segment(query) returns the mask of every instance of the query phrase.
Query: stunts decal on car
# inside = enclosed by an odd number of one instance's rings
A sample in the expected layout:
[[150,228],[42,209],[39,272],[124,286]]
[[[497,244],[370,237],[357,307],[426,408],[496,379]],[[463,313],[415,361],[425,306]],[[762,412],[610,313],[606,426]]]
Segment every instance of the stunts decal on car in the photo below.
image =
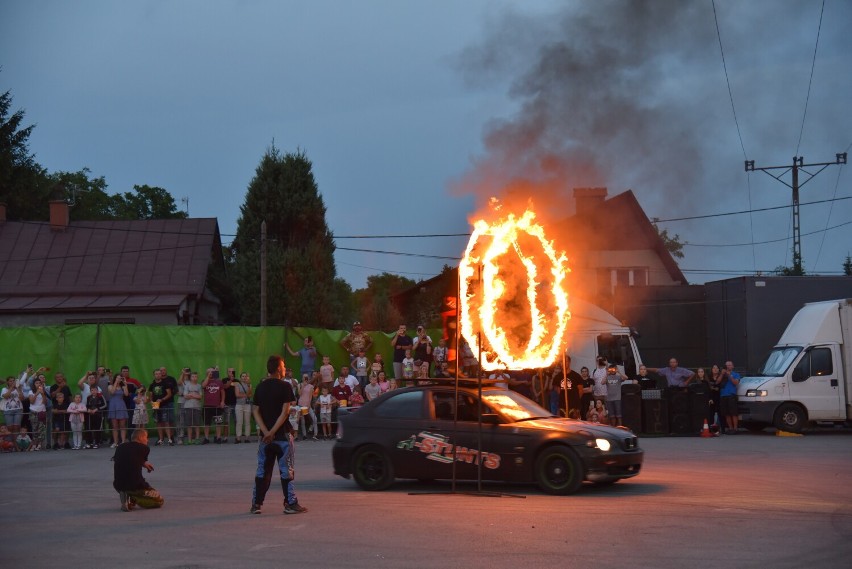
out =
[[[428,459],[443,463],[453,463],[454,445],[448,442],[448,437],[438,434],[421,431],[421,432],[397,443],[397,448],[408,450],[419,449]],[[470,449],[466,447],[458,446],[455,449],[455,458],[457,462],[464,462],[470,464],[478,464],[480,459],[484,467],[491,469],[498,469],[502,458],[497,454],[484,452],[480,453],[475,449]]]

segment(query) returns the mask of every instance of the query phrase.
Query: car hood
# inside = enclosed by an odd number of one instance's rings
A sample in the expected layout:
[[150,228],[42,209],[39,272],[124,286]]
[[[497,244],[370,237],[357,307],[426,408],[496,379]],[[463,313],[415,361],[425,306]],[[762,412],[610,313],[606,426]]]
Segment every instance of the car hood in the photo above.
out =
[[600,424],[564,418],[557,418],[553,417],[519,422],[514,424],[519,427],[542,429],[573,433],[578,433],[583,431],[594,436],[603,436],[611,438],[620,439],[635,436],[632,432],[626,429],[618,428]]

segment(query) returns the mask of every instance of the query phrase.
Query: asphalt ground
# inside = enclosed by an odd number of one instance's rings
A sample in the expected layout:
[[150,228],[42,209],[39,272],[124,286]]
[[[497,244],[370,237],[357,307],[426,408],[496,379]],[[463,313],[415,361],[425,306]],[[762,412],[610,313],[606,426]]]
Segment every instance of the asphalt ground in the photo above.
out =
[[639,444],[647,451],[643,471],[636,478],[605,488],[586,486],[575,496],[547,496],[535,487],[486,484],[484,490],[518,496],[476,496],[476,484],[459,484],[455,495],[449,482],[397,481],[387,492],[364,493],[351,481],[332,475],[330,442],[306,442],[297,444],[297,492],[307,514],[283,515],[279,483],[274,479],[262,515],[249,515],[257,444],[153,447],[150,459],[156,468],[146,479],[166,497],[163,509],[121,512],[116,492],[112,488],[112,449],[3,454],[0,458],[0,520],[3,529],[2,568],[153,567],[344,567],[395,568],[510,567],[515,568],[560,567],[751,568],[848,567],[852,549],[852,432],[826,429],[799,437],[775,437],[769,432],[712,438],[642,438]]

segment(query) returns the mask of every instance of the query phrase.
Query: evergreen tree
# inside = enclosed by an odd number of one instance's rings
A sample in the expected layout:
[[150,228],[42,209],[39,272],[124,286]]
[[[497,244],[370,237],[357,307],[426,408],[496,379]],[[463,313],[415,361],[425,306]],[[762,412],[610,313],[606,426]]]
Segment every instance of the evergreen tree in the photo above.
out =
[[846,276],[852,276],[852,257],[848,253],[843,264],[843,274]]
[[52,185],[47,178],[45,170],[36,162],[34,156],[30,153],[28,143],[30,135],[35,125],[23,127],[25,113],[21,109],[9,115],[13,99],[9,90],[0,95],[0,202],[7,203],[7,214],[9,220],[30,219],[46,219],[48,215],[48,197]]
[[260,320],[260,250],[261,224],[265,219],[267,227],[267,323],[273,325],[335,327],[344,328],[345,318],[351,315],[346,294],[348,288],[336,280],[333,237],[325,221],[326,208],[312,173],[312,164],[303,152],[283,154],[273,145],[262,158],[248,187],[232,248],[234,263],[232,280],[240,308],[241,319],[244,324],[258,324]]

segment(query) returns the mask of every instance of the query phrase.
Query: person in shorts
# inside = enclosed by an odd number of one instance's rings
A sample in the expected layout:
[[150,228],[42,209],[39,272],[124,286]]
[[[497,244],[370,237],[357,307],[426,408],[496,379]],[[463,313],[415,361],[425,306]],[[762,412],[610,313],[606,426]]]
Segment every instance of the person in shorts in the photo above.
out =
[[225,402],[225,394],[224,385],[219,377],[219,370],[214,368],[209,368],[205,379],[202,383],[202,387],[204,392],[204,407],[203,411],[204,419],[204,437],[201,444],[209,444],[210,426],[214,423],[216,436],[214,440],[215,444],[221,444],[222,427],[224,419],[223,413]]
[[607,374],[605,379],[606,387],[606,408],[609,421],[612,426],[621,426],[622,422],[621,389],[622,383],[629,378],[620,372],[614,362],[607,365]]

